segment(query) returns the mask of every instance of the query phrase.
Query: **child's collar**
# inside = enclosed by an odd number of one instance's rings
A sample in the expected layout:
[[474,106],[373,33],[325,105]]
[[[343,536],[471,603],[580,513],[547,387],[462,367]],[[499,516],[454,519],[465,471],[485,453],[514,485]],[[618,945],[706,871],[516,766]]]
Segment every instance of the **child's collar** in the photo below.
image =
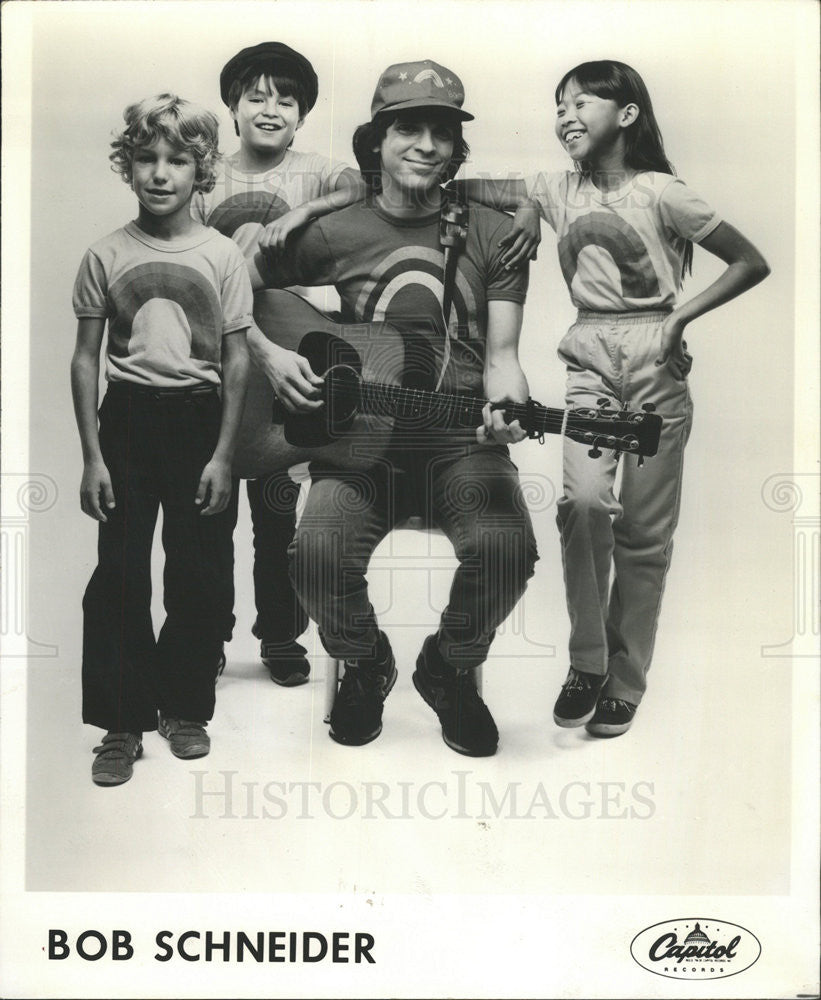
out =
[[270,163],[258,169],[247,169],[240,166],[241,155],[242,151],[239,149],[228,156],[224,158],[223,162],[225,166],[231,173],[245,177],[254,176],[261,176],[269,173],[273,171],[281,171],[285,169],[288,162],[294,153],[290,148],[285,150],[281,158],[275,163]]

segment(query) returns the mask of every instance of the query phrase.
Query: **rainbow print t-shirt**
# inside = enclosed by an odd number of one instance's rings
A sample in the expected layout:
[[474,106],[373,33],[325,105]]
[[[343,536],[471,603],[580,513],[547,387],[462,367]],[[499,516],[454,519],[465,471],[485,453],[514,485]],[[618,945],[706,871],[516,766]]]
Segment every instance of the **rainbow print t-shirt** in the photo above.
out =
[[579,309],[608,312],[673,308],[681,283],[685,241],[700,242],[718,226],[721,220],[715,211],[675,176],[657,172],[640,172],[621,188],[604,193],[587,177],[577,172],[540,173],[525,180],[528,196],[538,204],[542,216],[557,233],[560,264],[574,304]]
[[155,240],[132,222],[94,244],[84,255],[74,286],[73,303],[75,316],[107,319],[106,378],[111,381],[128,381],[159,387],[181,387],[220,382],[222,336],[247,329],[252,323],[252,292],[245,262],[236,245],[213,229],[198,228],[191,236],[171,241]]

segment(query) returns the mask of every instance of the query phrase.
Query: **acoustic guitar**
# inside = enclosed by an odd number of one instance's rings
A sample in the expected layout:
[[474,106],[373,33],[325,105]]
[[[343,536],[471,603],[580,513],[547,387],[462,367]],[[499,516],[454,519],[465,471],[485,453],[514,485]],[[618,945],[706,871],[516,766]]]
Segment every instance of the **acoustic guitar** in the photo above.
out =
[[[234,473],[242,478],[257,478],[301,462],[318,460],[347,469],[368,469],[385,453],[395,428],[401,427],[404,433],[433,427],[470,429],[481,426],[485,399],[407,386],[407,340],[397,328],[388,323],[337,324],[299,296],[287,290],[269,290],[256,294],[254,314],[258,327],[269,340],[306,358],[315,372],[324,378],[323,407],[306,414],[290,414],[277,402],[269,379],[253,364],[234,463]],[[557,433],[590,446],[590,457],[599,457],[602,448],[636,455],[641,459],[657,454],[662,419],[648,405],[639,411],[609,409],[607,399],[592,408],[556,409],[531,401],[499,404],[508,422],[517,419],[531,438]]]

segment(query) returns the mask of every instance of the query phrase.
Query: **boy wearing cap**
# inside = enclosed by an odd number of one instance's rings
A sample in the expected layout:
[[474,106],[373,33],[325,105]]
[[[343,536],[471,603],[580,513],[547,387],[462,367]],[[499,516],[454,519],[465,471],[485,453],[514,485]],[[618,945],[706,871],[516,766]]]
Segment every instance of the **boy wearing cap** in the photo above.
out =
[[[244,49],[229,60],[220,74],[220,93],[233,118],[241,146],[223,161],[212,192],[196,194],[191,207],[195,218],[235,241],[247,260],[252,260],[262,236],[270,247],[280,246],[293,227],[304,225],[315,213],[328,212],[363,197],[364,187],[355,170],[315,153],[296,152],[291,148],[294,136],[318,98],[318,79],[310,62],[300,53],[280,42],[266,42]],[[310,673],[304,647],[296,641],[307,626],[307,619],[288,578],[287,547],[293,537],[298,486],[283,469],[265,478],[246,482],[254,534],[254,581],[257,616],[252,632],[261,641],[261,657],[275,683],[288,686],[304,683]],[[255,327],[249,333],[249,349],[271,382],[281,403],[291,411],[316,408],[317,387],[322,382],[299,355],[270,343]],[[230,638],[234,620],[229,608],[224,637]],[[236,522],[238,492],[234,491],[232,514]]]
[[[331,717],[330,737],[345,745],[364,745],[381,733],[383,703],[397,676],[393,655],[368,598],[366,573],[373,550],[397,522],[418,513],[449,535],[459,562],[438,631],[425,640],[412,680],[439,718],[445,742],[459,753],[478,757],[494,754],[499,739],[496,725],[475,687],[474,669],[486,659],[494,633],[522,595],[537,557],[531,522],[506,445],[525,436],[518,423],[505,424],[503,412],[486,406],[482,431],[444,431],[433,425],[395,428],[386,454],[367,474],[311,463],[312,488],[291,549],[292,573],[302,604],[317,623],[328,654],[345,661],[345,673]],[[358,323],[388,321],[400,331],[416,377],[424,369],[426,387],[498,400],[526,401],[529,388],[516,356],[528,273],[504,268],[499,241],[510,231],[510,219],[494,210],[472,205],[466,243],[458,256],[447,332],[443,317],[444,259],[440,241],[441,184],[454,176],[469,150],[462,136],[462,122],[473,117],[462,109],[462,83],[452,71],[429,60],[390,66],[380,78],[372,104],[372,120],[354,132],[354,150],[371,196],[365,200],[312,223],[290,242],[288,260],[258,254],[251,284],[283,287],[290,284],[334,284],[341,297],[344,319]]]

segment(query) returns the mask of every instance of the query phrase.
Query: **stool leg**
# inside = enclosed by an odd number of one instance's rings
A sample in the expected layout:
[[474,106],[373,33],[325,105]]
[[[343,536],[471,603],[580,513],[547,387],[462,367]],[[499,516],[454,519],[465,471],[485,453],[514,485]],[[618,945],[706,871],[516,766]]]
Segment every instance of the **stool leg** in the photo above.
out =
[[324,701],[324,722],[329,723],[332,709],[336,698],[340,673],[340,661],[333,657],[328,656],[326,659]]
[[483,686],[483,664],[481,664],[475,668],[475,672],[474,676],[476,689],[481,698],[482,694]]

